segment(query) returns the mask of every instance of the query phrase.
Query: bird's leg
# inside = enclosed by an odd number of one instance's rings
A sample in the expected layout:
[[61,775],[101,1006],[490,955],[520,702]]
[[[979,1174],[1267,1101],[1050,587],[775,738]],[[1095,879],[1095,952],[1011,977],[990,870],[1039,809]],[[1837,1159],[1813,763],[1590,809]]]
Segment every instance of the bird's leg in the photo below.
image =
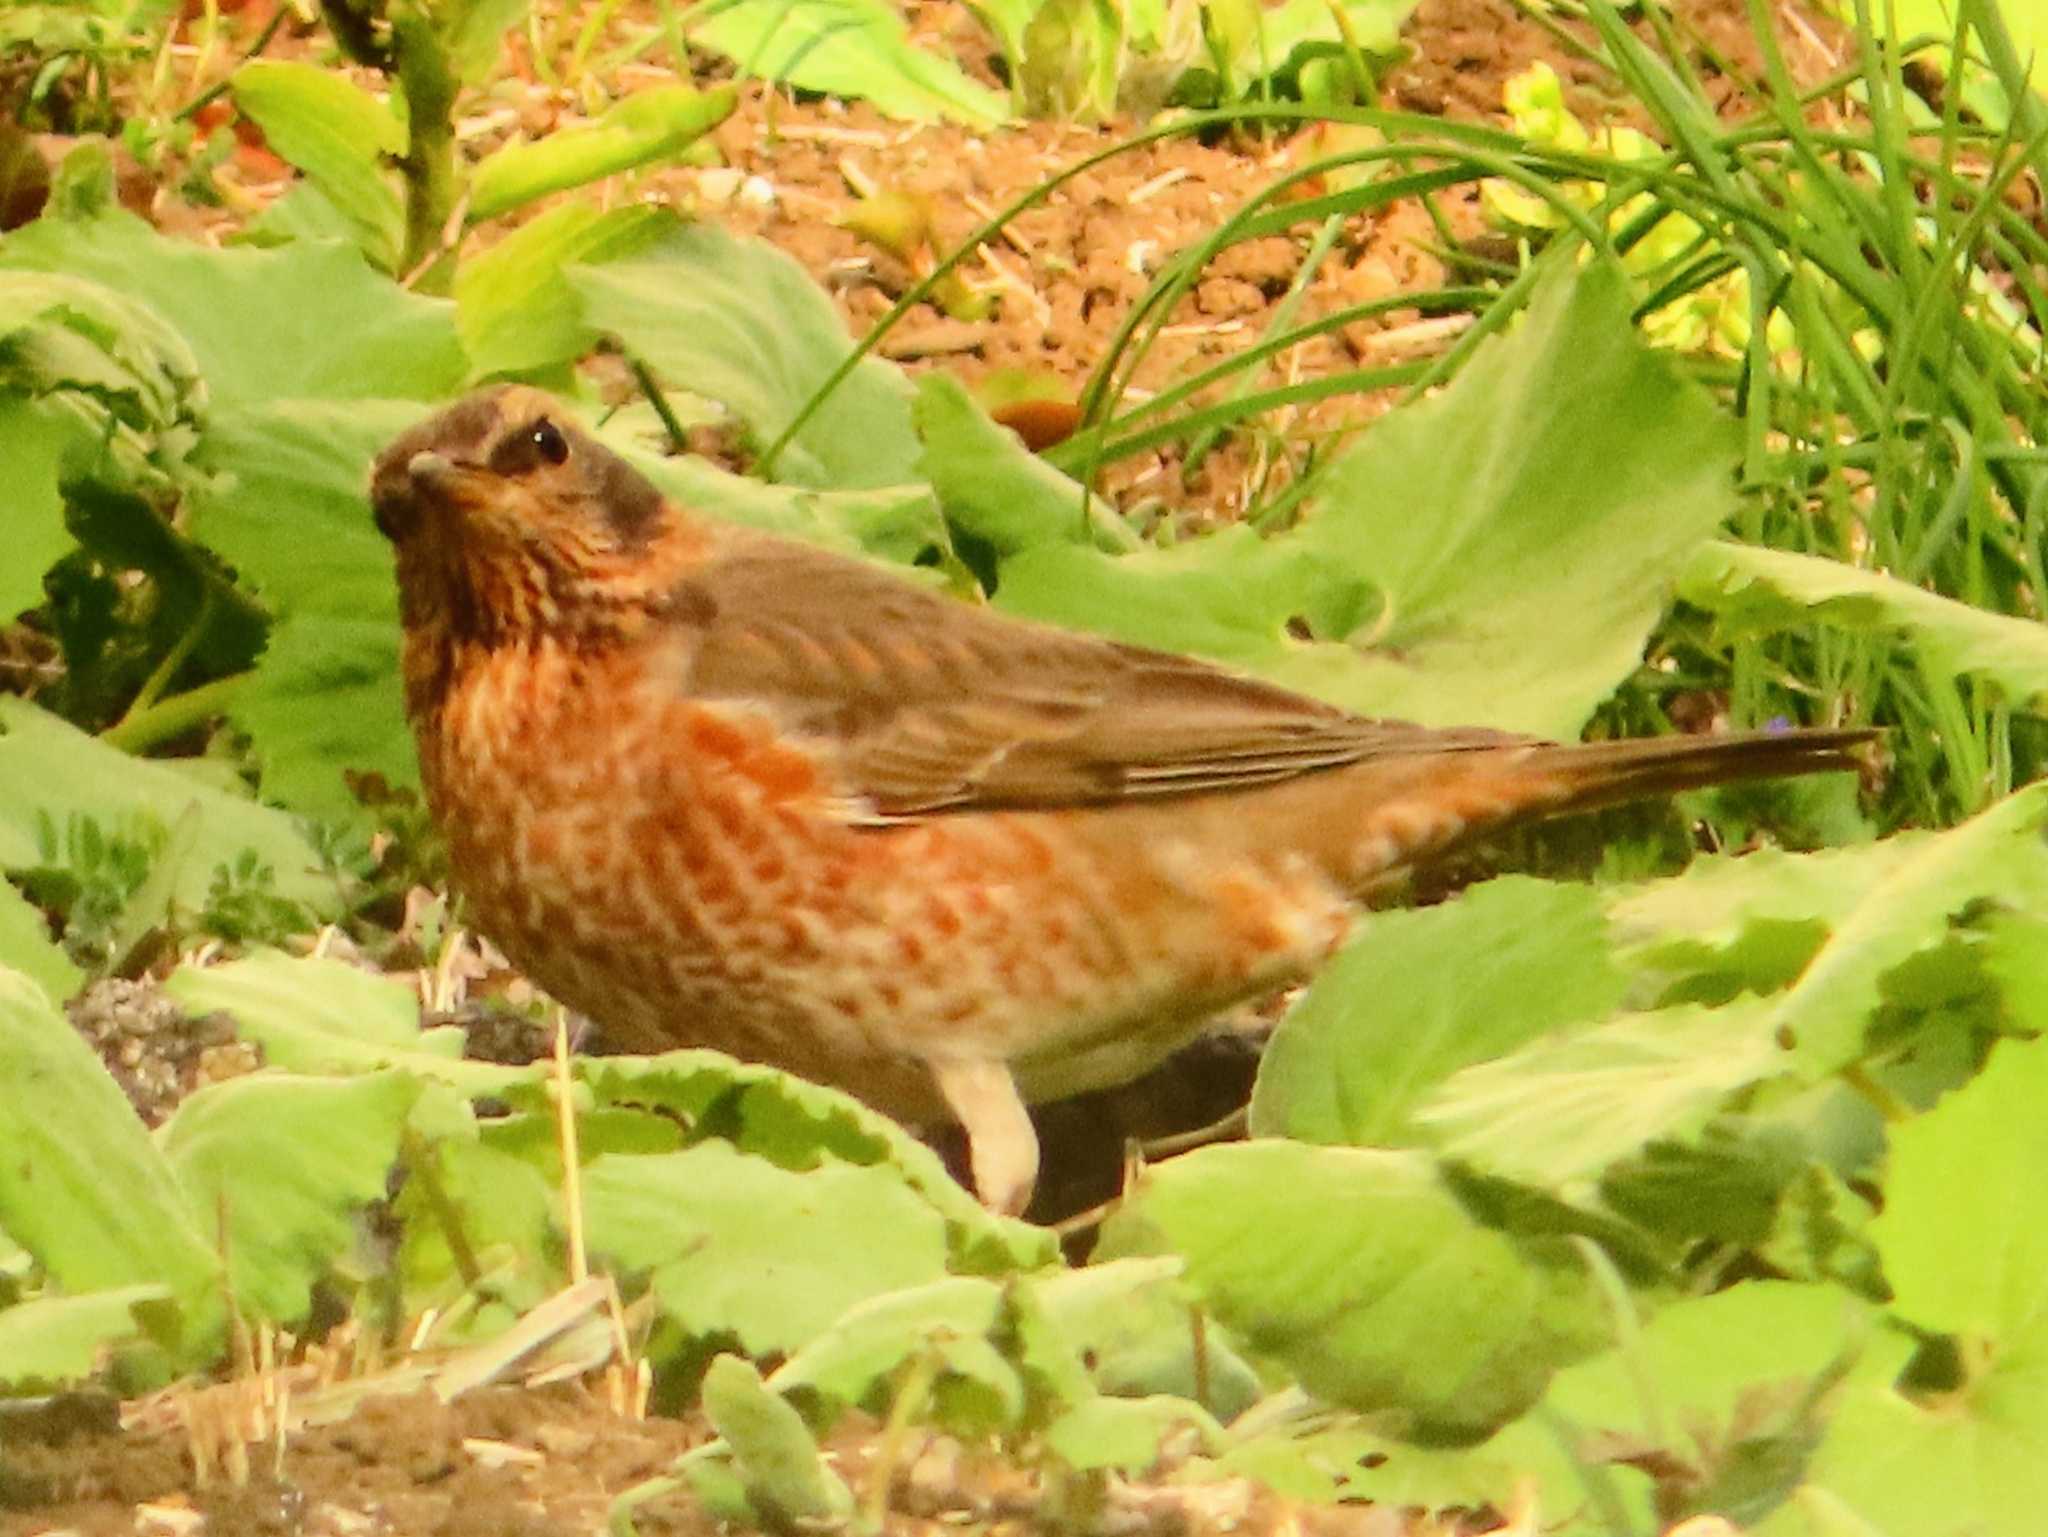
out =
[[1039,1147],[1035,1130],[1008,1067],[1002,1061],[986,1057],[931,1063],[931,1068],[942,1096],[967,1133],[971,1170],[977,1194],[985,1206],[1005,1215],[1020,1215],[1033,1193],[1039,1165]]

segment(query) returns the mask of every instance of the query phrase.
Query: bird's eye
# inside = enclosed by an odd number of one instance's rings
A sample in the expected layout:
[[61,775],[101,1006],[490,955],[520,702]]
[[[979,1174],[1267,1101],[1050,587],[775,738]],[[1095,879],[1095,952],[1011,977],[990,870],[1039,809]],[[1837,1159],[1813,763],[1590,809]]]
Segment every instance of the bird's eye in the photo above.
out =
[[536,420],[529,430],[528,441],[535,452],[547,463],[558,466],[566,462],[569,455],[569,443],[559,427],[545,416]]

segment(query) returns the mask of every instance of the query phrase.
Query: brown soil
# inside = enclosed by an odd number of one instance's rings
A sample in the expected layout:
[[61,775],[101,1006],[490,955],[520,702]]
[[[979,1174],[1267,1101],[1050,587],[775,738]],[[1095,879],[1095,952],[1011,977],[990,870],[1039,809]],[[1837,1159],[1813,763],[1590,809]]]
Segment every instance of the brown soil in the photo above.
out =
[[[65,1399],[44,1423],[0,1418],[0,1535],[158,1533],[544,1537],[601,1530],[609,1500],[709,1434],[699,1422],[624,1417],[582,1389],[485,1389],[445,1406],[428,1394],[370,1400],[348,1421],[296,1432],[281,1451],[252,1449],[249,1477],[198,1482],[187,1437],[176,1428],[117,1428],[117,1405]],[[856,332],[871,326],[930,259],[1044,177],[1114,143],[1118,133],[1030,123],[983,138],[949,126],[903,127],[858,104],[768,102],[755,90],[717,136],[727,167],[662,171],[641,187],[778,244],[826,284]],[[1317,145],[1305,134],[1290,140],[1160,141],[1097,166],[1016,221],[1004,243],[967,266],[969,283],[997,301],[986,317],[958,320],[926,305],[908,315],[883,348],[913,368],[949,367],[972,382],[1023,369],[1072,400],[1102,361],[1117,327],[1160,263]],[[1622,111],[1611,84],[1555,31],[1502,0],[1424,0],[1406,33],[1414,54],[1387,82],[1386,105],[1479,120],[1497,118],[1503,79],[1539,57],[1556,66],[1581,117],[1599,120]],[[1227,1041],[1159,1079],[1047,1111],[1047,1201],[1066,1212],[1113,1194],[1125,1140],[1200,1124],[1241,1103],[1250,1059]],[[936,1440],[911,1446],[898,1468],[876,1470],[879,1439],[856,1425],[833,1442],[840,1468],[857,1492],[888,1478],[892,1530],[1024,1529],[1048,1519],[1034,1475]],[[1300,260],[1296,241],[1279,237],[1233,250],[1194,290],[1134,380],[1149,390],[1259,339]],[[1157,1481],[1115,1486],[1101,1527],[1130,1533],[1289,1530],[1391,1537],[1415,1528],[1396,1512],[1307,1510],[1244,1484],[1182,1490]],[[103,993],[80,1020],[152,1119],[196,1082],[246,1065],[208,1024],[165,1016],[143,993]],[[1425,212],[1410,205],[1345,231],[1298,318],[1441,282],[1444,258]],[[1232,516],[1260,476],[1271,439],[1243,433],[1186,478],[1173,451],[1119,469],[1109,488],[1132,511],[1152,500],[1195,522]],[[1444,344],[1411,310],[1304,345],[1270,364],[1275,378],[1309,377]],[[1724,101],[1761,73],[1742,0],[1693,0],[1681,7],[1711,89]],[[882,250],[843,225],[868,192],[904,193],[931,223],[926,241],[906,251]],[[642,1532],[701,1532],[715,1525],[682,1497],[641,1509]],[[962,56],[976,56],[972,22],[953,4],[913,5],[921,28],[952,36]],[[1816,76],[1832,64],[1823,38],[1789,13],[1785,26],[1796,69]],[[14,632],[0,651],[0,683],[49,668],[49,657]],[[223,217],[156,197],[159,222],[217,238]],[[1318,407],[1311,430],[1342,431],[1382,407],[1356,397]],[[226,174],[258,198],[275,190],[276,161],[244,154]],[[562,108],[537,85],[519,117],[531,129]],[[1444,207],[1461,235],[1480,228],[1468,199]],[[1281,423],[1298,442],[1304,422]]]

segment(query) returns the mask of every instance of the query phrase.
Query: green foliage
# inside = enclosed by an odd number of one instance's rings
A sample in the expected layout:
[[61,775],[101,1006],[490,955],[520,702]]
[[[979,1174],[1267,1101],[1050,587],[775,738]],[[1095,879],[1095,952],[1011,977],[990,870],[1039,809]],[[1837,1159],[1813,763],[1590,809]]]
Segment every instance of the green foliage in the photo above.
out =
[[1008,117],[1001,98],[969,78],[954,62],[913,46],[899,8],[879,0],[716,0],[692,13],[689,41],[728,57],[743,75],[787,82],[803,90],[868,99],[887,114],[918,121],[946,119],[981,128],[992,127]]
[[[1071,543],[1040,543],[1003,563],[997,602],[1015,612],[1224,660],[1365,713],[1446,725],[1478,722],[1550,735],[1576,735],[1598,703],[1635,670],[1685,557],[1732,512],[1736,432],[1705,396],[1632,335],[1619,278],[1597,264],[1575,278],[1561,267],[1541,290],[1515,334],[1485,347],[1446,392],[1387,418],[1322,470],[1302,526],[1263,540],[1243,524],[1178,546],[1115,559]],[[1597,480],[1581,473],[1589,461],[1610,466]]]
[[[305,175],[310,193],[330,208],[372,264],[389,273],[410,274],[429,291],[445,292],[456,273],[455,250],[465,229],[513,212],[549,195],[672,158],[732,111],[736,98],[729,87],[701,93],[680,84],[642,92],[616,104],[599,122],[534,141],[506,145],[470,168],[456,156],[456,109],[465,88],[476,86],[496,60],[502,35],[526,10],[525,0],[459,0],[429,5],[417,0],[332,0],[324,7],[330,27],[350,58],[389,73],[396,98],[390,107],[339,75],[308,64],[250,60],[232,77],[236,106],[263,130],[271,148]],[[403,193],[395,192],[382,167],[394,164]]]
[[[560,202],[459,266],[438,249],[464,187],[475,219],[673,151],[724,109],[719,98],[653,94],[580,131],[464,168],[448,130],[518,0],[430,7],[328,8],[345,46],[395,79],[403,115],[314,68],[252,64],[233,88],[314,188],[269,222],[270,249],[201,250],[62,196],[56,215],[0,241],[0,443],[15,474],[5,612],[44,605],[69,669],[54,712],[0,699],[0,1224],[17,1246],[0,1344],[9,1391],[79,1379],[112,1352],[131,1382],[216,1361],[227,1310],[298,1328],[323,1294],[394,1333],[431,1307],[483,1340],[563,1285],[572,1171],[596,1251],[655,1320],[648,1348],[667,1385],[701,1384],[721,1440],[675,1470],[729,1518],[800,1524],[851,1508],[815,1439],[846,1408],[1004,1443],[1074,1479],[1148,1467],[1171,1435],[1197,1477],[1251,1474],[1300,1497],[1479,1507],[1533,1479],[1553,1530],[1638,1531],[1711,1512],[1767,1533],[1985,1531],[2041,1496],[2038,1167],[2048,1006],[2048,794],[2009,791],[2042,764],[2037,348],[2039,236],[1961,168],[1982,153],[2006,176],[2038,149],[1916,114],[1874,42],[1856,61],[1872,134],[1823,142],[1779,82],[1758,124],[1726,131],[1601,0],[1589,6],[1607,53],[1672,149],[1555,130],[1527,138],[1333,107],[1384,140],[1300,171],[1342,191],[1267,188],[1165,272],[1107,360],[1082,434],[1033,458],[947,381],[857,357],[830,306],[786,259],[653,209]],[[1668,690],[1729,691],[1736,716],[1872,714],[1897,726],[1879,823],[1925,828],[1831,852],[1704,859],[1679,876],[1582,888],[1511,877],[1421,911],[1373,917],[1281,1023],[1254,1095],[1254,1140],[1146,1169],[1091,1265],[1064,1267],[1051,1235],[983,1212],[920,1141],[847,1097],[703,1051],[577,1063],[571,1074],[583,1166],[564,1171],[548,1074],[467,1061],[407,986],[342,963],[250,947],[347,911],[352,770],[409,783],[389,554],[363,506],[371,454],[473,379],[516,372],[576,390],[576,365],[602,341],[673,393],[669,414],[731,426],[754,474],[662,455],[657,413],[624,408],[596,430],[692,508],[940,572],[1010,608],[1223,659],[1374,713],[1558,732],[1653,724]],[[1139,400],[1117,387],[1176,299],[1225,248],[1483,180],[1556,248],[1493,295],[1438,296],[1484,313],[1446,359],[1254,390],[1270,358],[1358,314],[1284,326],[1245,356]],[[1217,97],[1321,95],[1379,44],[1365,6],[992,5],[1017,85],[1072,113],[1157,85],[1198,42]],[[1446,385],[1324,453],[1245,526],[1159,550],[1082,491],[1104,461],[1244,423],[1262,409],[1387,384]],[[267,1070],[196,1095],[152,1137],[54,1005],[157,931],[226,935],[248,953],[171,973],[172,1000],[231,1016]],[[891,74],[919,110],[1001,111],[904,58],[893,12],[740,4],[704,8],[697,39],[796,83]],[[361,1216],[392,1192],[390,1252],[363,1243]],[[1802,834],[1858,821],[1835,811],[1769,807]],[[153,763],[123,753],[207,740],[208,756]],[[1707,336],[1655,322],[1713,307]]]

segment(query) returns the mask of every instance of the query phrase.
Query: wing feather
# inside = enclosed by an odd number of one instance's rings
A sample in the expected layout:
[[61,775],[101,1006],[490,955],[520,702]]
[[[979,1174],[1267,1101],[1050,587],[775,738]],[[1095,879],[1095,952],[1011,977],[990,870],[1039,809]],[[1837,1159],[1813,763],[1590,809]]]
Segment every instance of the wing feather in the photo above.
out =
[[764,535],[734,532],[667,606],[676,623],[683,688],[693,697],[734,701],[769,711],[788,728],[829,745],[845,790],[886,820],[989,807],[1049,807],[1238,790],[1384,755],[1498,746],[1527,739],[1481,729],[1446,731],[1359,716],[1207,663],[1022,621],[924,589],[882,567]]

